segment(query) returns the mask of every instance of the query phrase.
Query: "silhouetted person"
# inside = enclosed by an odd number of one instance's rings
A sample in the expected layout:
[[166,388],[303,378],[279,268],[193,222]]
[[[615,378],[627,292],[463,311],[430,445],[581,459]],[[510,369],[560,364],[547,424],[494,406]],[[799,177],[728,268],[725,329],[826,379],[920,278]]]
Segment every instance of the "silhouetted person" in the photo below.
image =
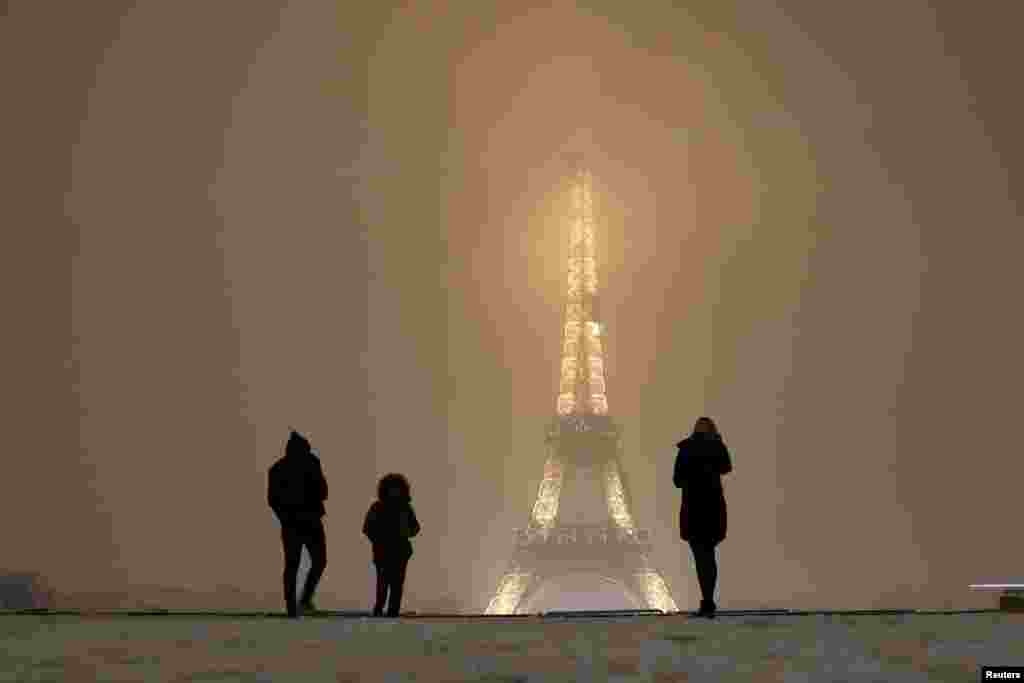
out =
[[[304,612],[314,612],[312,600],[318,583],[326,566],[326,542],[322,518],[325,513],[324,501],[328,498],[328,489],[319,458],[313,454],[308,440],[293,431],[287,442],[285,455],[271,466],[268,475],[268,502],[281,524],[281,535],[284,552],[284,568],[283,581],[286,607],[289,617],[297,617],[300,609]],[[307,549],[311,559],[311,565],[299,604],[296,605],[297,576],[303,547]]]
[[698,615],[713,618],[716,609],[714,594],[717,577],[716,547],[726,536],[727,512],[721,476],[732,471],[730,455],[713,421],[707,417],[701,417],[696,421],[692,435],[677,444],[678,454],[675,461],[673,483],[682,490],[682,502],[680,512],[680,537],[689,543],[695,562],[702,599]]
[[363,532],[372,543],[373,560],[376,570],[376,591],[373,616],[382,616],[387,601],[387,616],[399,617],[403,588],[407,566],[413,552],[410,539],[419,533],[420,526],[411,504],[411,491],[408,481],[400,474],[388,474],[378,482],[378,499],[371,504],[364,521]]

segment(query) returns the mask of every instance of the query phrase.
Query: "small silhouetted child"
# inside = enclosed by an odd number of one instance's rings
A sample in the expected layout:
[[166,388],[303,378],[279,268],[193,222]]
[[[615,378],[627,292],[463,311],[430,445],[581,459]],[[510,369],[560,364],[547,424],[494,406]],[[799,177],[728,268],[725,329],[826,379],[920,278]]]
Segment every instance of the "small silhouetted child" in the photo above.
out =
[[364,521],[363,532],[372,543],[373,559],[376,570],[376,593],[373,611],[374,616],[382,616],[387,601],[387,617],[399,617],[404,582],[408,562],[413,553],[410,539],[419,533],[420,526],[412,506],[410,485],[403,475],[391,473],[383,477],[378,484],[378,499],[371,504]]

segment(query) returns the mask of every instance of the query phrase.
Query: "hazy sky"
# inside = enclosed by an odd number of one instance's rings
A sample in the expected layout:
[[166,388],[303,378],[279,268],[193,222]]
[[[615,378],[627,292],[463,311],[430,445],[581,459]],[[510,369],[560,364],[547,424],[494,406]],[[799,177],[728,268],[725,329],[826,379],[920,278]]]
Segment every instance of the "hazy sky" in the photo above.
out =
[[365,605],[372,588],[369,549],[359,530],[377,478],[392,469],[408,474],[422,526],[408,580],[409,607],[449,594],[482,609],[511,552],[511,528],[524,524],[542,471],[542,427],[554,410],[566,244],[562,152],[588,143],[603,217],[598,266],[609,338],[609,402],[625,429],[626,462],[639,522],[654,529],[659,564],[683,605],[697,602],[689,557],[677,534],[678,494],[669,479],[675,444],[700,413],[715,415],[733,452],[735,472],[727,482],[731,533],[721,549],[722,604],[837,606],[979,604],[965,584],[1022,576],[1024,549],[1002,541],[1019,531],[1022,464],[1015,434],[1022,376],[1020,353],[1022,106],[1013,66],[1021,61],[1010,3],[976,13],[958,2],[845,3],[797,2],[491,3],[212,3],[122,2],[50,4],[19,0],[0,19],[4,259],[6,460],[0,484],[1,569],[39,569],[72,590],[133,583],[278,589],[281,554],[277,528],[265,501],[265,470],[281,453],[289,425],[305,431],[319,450],[331,488],[323,604]]

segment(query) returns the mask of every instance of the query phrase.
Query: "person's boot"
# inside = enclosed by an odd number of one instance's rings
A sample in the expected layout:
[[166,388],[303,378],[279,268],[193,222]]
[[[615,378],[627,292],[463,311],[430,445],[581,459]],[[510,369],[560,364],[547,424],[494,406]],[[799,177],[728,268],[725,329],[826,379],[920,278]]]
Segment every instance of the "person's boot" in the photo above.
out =
[[702,600],[697,615],[699,617],[703,617],[713,619],[715,616],[716,607],[713,601],[707,600]]
[[310,615],[315,614],[317,610],[313,603],[313,596],[310,587],[307,583],[298,602],[298,609],[301,615]]
[[297,618],[299,615],[299,611],[297,603],[295,586],[293,582],[288,580],[286,576],[284,584],[284,597],[286,608],[286,615],[290,618]]

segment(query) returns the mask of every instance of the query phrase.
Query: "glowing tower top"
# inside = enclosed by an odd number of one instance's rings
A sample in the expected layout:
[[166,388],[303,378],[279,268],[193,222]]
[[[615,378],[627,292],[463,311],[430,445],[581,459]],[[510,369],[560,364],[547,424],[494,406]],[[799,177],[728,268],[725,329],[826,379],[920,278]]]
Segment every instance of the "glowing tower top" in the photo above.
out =
[[568,261],[568,285],[563,327],[560,378],[556,412],[561,416],[592,414],[605,416],[608,412],[604,368],[604,352],[598,306],[598,282],[595,251],[595,226],[593,184],[591,172],[578,161],[574,163],[574,175],[572,185],[572,209],[570,215],[570,243]]

